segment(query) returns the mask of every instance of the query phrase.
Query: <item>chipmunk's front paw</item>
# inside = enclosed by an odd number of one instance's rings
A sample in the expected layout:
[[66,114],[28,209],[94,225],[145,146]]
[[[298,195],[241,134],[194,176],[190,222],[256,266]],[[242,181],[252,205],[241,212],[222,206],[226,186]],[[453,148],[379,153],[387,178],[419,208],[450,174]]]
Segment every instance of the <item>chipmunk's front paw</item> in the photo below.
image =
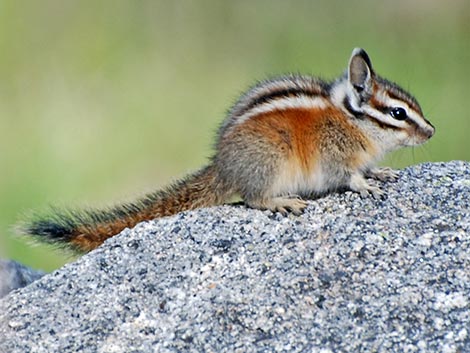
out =
[[351,190],[358,192],[362,197],[366,197],[372,195],[375,199],[379,199],[386,193],[377,186],[371,184],[360,174],[354,174],[351,178],[349,186]]
[[307,206],[307,202],[299,197],[297,196],[290,197],[286,196],[284,197],[276,197],[259,201],[253,201],[247,202],[250,207],[258,209],[266,209],[283,214],[285,217],[290,212],[296,215],[300,215]]
[[365,176],[368,177],[378,180],[383,181],[394,181],[398,179],[399,173],[396,171],[388,167],[384,167],[382,168],[373,168],[369,170],[365,173]]

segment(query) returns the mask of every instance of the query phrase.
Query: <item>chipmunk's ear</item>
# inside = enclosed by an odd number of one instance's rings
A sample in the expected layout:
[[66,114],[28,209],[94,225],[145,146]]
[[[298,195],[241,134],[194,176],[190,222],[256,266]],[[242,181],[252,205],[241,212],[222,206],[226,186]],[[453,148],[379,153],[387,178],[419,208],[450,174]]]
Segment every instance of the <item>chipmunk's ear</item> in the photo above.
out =
[[372,92],[372,80],[375,75],[374,71],[373,71],[371,62],[368,55],[363,49],[359,48],[355,48],[352,53],[349,63],[348,72],[348,80],[359,95],[370,93]]

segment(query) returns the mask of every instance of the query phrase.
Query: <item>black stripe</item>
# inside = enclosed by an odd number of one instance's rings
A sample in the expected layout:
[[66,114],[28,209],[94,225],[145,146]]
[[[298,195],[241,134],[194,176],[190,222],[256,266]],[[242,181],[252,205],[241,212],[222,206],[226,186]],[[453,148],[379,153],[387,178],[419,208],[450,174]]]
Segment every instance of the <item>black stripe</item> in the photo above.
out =
[[376,105],[372,107],[374,108],[374,109],[379,111],[384,114],[390,114],[390,113],[392,109],[393,108],[388,107],[384,105]]
[[371,121],[380,127],[380,128],[385,129],[397,130],[401,130],[404,128],[388,124],[383,122],[369,115],[364,115],[365,118]]
[[[367,119],[371,121],[383,129],[401,130],[403,128],[388,124],[383,122],[371,116],[358,111],[353,108],[350,103],[347,96],[343,99],[343,105],[349,113],[350,112],[356,119],[361,120]],[[389,108],[382,106],[380,107],[374,107],[374,108],[383,113],[389,113]],[[409,117],[408,120],[410,120]]]
[[[256,107],[271,101],[284,98],[305,96],[308,97],[323,97],[327,98],[329,95],[329,91],[330,83],[309,76],[293,75],[288,75],[269,80],[263,81],[249,90],[248,92],[244,94],[233,108],[232,113],[236,112],[236,116],[240,116]],[[277,84],[288,85],[288,88],[280,88],[276,89],[270,86]],[[254,93],[259,89],[267,91],[259,95]]]
[[320,97],[324,96],[317,91],[319,90],[308,90],[296,87],[296,88],[281,89],[276,91],[273,91],[268,94],[262,96],[252,100],[251,102],[244,107],[243,112],[244,113],[251,110],[256,107],[268,102],[283,98],[290,98],[303,96],[312,97]]
[[284,89],[276,91],[274,91],[270,93],[253,100],[247,110],[272,100],[274,100],[278,98],[291,97],[297,97],[301,95],[305,95],[312,96],[312,94],[310,94],[304,90],[303,89],[295,88],[287,88],[289,89]]

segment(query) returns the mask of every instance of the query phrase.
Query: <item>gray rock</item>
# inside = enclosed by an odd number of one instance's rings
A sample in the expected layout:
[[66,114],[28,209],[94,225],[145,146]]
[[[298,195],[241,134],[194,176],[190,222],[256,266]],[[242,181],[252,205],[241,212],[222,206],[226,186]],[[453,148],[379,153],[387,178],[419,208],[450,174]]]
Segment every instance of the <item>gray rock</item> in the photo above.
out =
[[3,297],[11,291],[15,289],[21,288],[42,277],[45,273],[41,271],[34,270],[19,263],[14,261],[4,260],[0,259],[0,298]]
[[470,352],[470,162],[451,162],[418,165],[401,171],[399,181],[381,185],[387,193],[386,199],[363,198],[351,192],[330,195],[311,202],[304,215],[286,217],[266,211],[251,210],[239,205],[203,209],[141,224],[111,239],[95,251],[20,290],[11,293],[0,301],[0,352],[359,352]]

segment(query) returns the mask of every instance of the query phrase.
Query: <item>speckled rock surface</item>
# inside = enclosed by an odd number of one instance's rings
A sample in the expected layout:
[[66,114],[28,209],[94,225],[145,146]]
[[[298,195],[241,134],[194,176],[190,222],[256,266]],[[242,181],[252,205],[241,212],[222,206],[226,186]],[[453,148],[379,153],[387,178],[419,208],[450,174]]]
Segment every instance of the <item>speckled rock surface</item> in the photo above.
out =
[[384,200],[364,198],[350,192],[328,196],[311,202],[304,215],[284,217],[267,211],[249,210],[242,206],[226,206],[183,213],[171,218],[141,224],[111,239],[95,251],[22,289],[11,293],[0,301],[0,352],[401,352],[470,352],[470,162],[450,162],[418,165],[400,172],[399,182],[382,184],[388,195]]

